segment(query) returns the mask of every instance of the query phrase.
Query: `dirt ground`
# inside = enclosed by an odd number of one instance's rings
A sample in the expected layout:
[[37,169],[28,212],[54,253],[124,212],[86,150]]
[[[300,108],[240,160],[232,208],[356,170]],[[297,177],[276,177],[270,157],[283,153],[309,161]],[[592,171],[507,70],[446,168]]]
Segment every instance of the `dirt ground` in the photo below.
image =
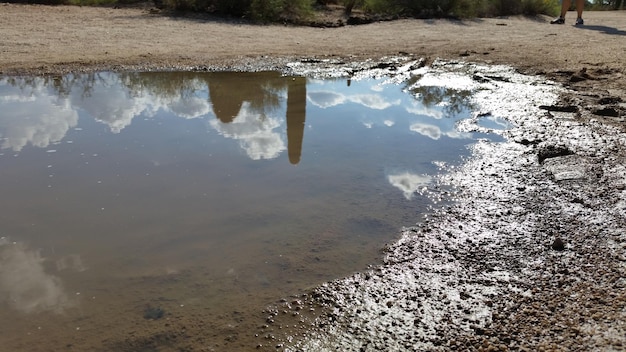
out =
[[441,19],[427,20],[402,20],[379,22],[366,25],[320,28],[273,25],[269,26],[250,25],[242,21],[226,21],[211,17],[173,17],[160,14],[145,8],[103,8],[1,4],[0,9],[0,71],[4,73],[52,73],[62,71],[96,69],[177,68],[249,65],[260,58],[338,57],[348,59],[373,59],[406,53],[421,57],[508,64],[528,72],[546,73],[550,75],[587,68],[602,81],[601,86],[625,88],[623,76],[626,65],[626,11],[588,12],[584,14],[586,26],[573,27],[575,13],[569,14],[566,25],[550,25],[547,17],[528,18],[518,17],[457,21]]
[[[520,281],[532,296],[511,294],[486,300],[471,289],[459,296],[465,301],[477,300],[497,310],[491,327],[473,326],[476,335],[449,334],[450,341],[429,340],[435,350],[525,350],[513,343],[525,342],[533,350],[619,350],[623,348],[624,309],[623,280],[623,213],[617,212],[612,220],[594,221],[622,202],[624,146],[626,83],[626,12],[586,12],[584,27],[572,26],[576,15],[569,13],[566,25],[550,25],[547,17],[528,18],[518,17],[459,21],[445,20],[398,20],[332,28],[251,25],[241,21],[226,21],[208,16],[188,17],[167,16],[147,8],[102,8],[0,4],[0,74],[57,74],[77,71],[171,69],[195,70],[228,69],[254,70],[285,67],[285,62],[328,58],[343,62],[380,62],[397,55],[423,57],[430,63],[437,58],[480,63],[510,65],[523,73],[546,76],[568,88],[559,105],[545,108],[547,116],[559,116],[573,106],[582,108],[575,119],[545,119],[539,114],[534,126],[515,133],[505,151],[494,151],[484,145],[481,158],[457,176],[457,184],[485,185],[478,193],[486,196],[467,200],[467,204],[486,204],[436,215],[447,220],[410,230],[420,235],[410,243],[390,247],[390,261],[401,250],[432,250],[423,246],[451,246],[447,241],[432,243],[420,239],[436,233],[444,237],[481,234],[481,227],[494,227],[490,231],[505,229],[513,234],[498,244],[459,242],[458,247],[439,249],[473,270],[466,279],[473,284],[486,272],[494,272],[490,262],[520,261]],[[584,160],[604,169],[604,176],[588,176],[590,181],[558,184],[546,178],[548,167],[536,162],[536,153],[550,159],[568,156],[575,154],[574,164]],[[547,214],[537,228],[552,236],[550,231],[560,226],[569,246],[584,242],[580,250],[567,250],[568,268],[562,270],[563,257],[531,242],[535,239],[543,245],[547,239],[524,228],[542,214]],[[526,192],[529,203],[505,202],[497,197]],[[331,285],[329,290],[317,294],[331,302],[342,294],[341,289]],[[608,238],[619,244],[613,258],[602,250]],[[390,264],[372,277],[394,276],[395,266]],[[549,144],[555,140],[565,142],[569,150],[551,150]],[[381,305],[390,309],[415,300],[408,298]],[[557,200],[562,199],[572,209],[571,213],[563,213]],[[128,343],[116,350],[147,350]],[[580,261],[601,265],[602,270],[577,265]],[[199,340],[205,325],[192,329],[187,324]],[[494,189],[502,189],[504,195],[487,195]],[[574,130],[580,138],[576,141],[567,141]],[[608,122],[609,127],[595,124],[594,120]],[[367,336],[368,329],[361,329],[358,336]],[[460,230],[455,218],[467,225]],[[153,339],[171,339],[155,333]],[[265,350],[276,350],[263,341]],[[335,315],[334,320],[352,317]],[[254,345],[240,341],[247,349]],[[433,260],[450,259],[437,255]],[[595,286],[584,286],[595,279]],[[488,213],[499,206],[497,214]],[[582,325],[583,321],[600,323]]]

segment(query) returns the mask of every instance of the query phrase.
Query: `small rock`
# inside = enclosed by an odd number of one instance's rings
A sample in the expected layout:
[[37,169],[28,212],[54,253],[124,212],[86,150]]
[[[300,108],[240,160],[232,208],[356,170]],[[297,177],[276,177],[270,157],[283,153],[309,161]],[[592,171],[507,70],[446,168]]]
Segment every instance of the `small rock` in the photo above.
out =
[[565,244],[562,239],[557,237],[554,241],[551,246],[553,250],[558,251],[563,251],[565,248]]
[[162,308],[158,307],[153,307],[149,305],[145,308],[144,312],[144,316],[143,314],[144,319],[152,320],[156,320],[161,318],[164,316],[165,312]]

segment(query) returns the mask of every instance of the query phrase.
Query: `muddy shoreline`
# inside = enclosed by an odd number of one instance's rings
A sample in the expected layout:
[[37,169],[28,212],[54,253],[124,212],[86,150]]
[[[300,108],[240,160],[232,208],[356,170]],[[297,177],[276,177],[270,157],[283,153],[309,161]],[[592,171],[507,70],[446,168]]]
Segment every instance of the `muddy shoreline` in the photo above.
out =
[[[389,246],[384,264],[371,270],[331,282],[303,295],[286,298],[266,311],[269,324],[259,332],[261,346],[279,347],[289,351],[331,351],[337,348],[348,351],[403,350],[537,350],[606,351],[621,350],[626,346],[625,285],[626,168],[624,129],[595,120],[581,105],[569,112],[555,112],[561,105],[545,107],[539,92],[549,91],[554,84],[527,76],[515,77],[497,69],[470,65],[468,69],[476,81],[491,87],[490,98],[484,97],[476,117],[486,114],[506,116],[515,127],[503,133],[508,141],[501,143],[479,142],[473,149],[473,156],[460,170],[447,170],[440,179],[441,185],[456,187],[455,204],[434,210],[423,223],[406,229],[401,240]],[[507,100],[507,93],[496,93],[521,78],[536,89],[534,93],[518,89],[519,98]],[[557,87],[554,97],[543,97],[548,101],[572,93]],[[465,131],[477,131],[471,120],[458,127]],[[449,62],[435,63],[434,69],[457,65]],[[506,104],[492,103],[491,98]]]
[[[345,351],[402,350],[621,350],[626,348],[626,188],[626,81],[625,12],[587,13],[587,30],[568,26],[549,26],[546,18],[508,18],[458,22],[439,20],[405,20],[333,29],[253,26],[247,24],[156,16],[147,10],[5,5],[0,5],[0,70],[2,75],[33,75],[106,70],[278,70],[293,74],[291,63],[310,65],[317,70],[350,68],[351,74],[383,68],[392,77],[402,64],[423,59],[422,65],[447,65],[437,61],[509,65],[545,84],[546,77],[559,92],[557,100],[517,107],[525,113],[508,117],[517,127],[505,133],[506,143],[478,143],[473,156],[460,170],[447,170],[440,183],[457,188],[456,205],[434,210],[425,223],[405,229],[401,241],[388,245],[385,263],[369,271],[331,282],[302,295],[287,297],[266,309],[257,330],[241,334],[223,345],[242,350],[331,350],[338,347]],[[473,73],[478,84],[507,85],[500,73],[485,74],[483,68]],[[141,345],[134,340],[116,346],[125,351]],[[438,280],[436,285],[423,287],[432,277]],[[480,113],[495,113],[496,106]],[[228,328],[230,335],[237,336],[236,329]],[[49,30],[39,30],[43,22]]]

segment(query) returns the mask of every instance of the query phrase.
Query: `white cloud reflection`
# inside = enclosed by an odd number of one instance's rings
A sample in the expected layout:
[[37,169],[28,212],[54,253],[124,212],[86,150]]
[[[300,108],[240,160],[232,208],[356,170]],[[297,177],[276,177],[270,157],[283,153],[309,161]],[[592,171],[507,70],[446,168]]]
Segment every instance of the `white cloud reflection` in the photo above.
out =
[[153,115],[155,111],[152,104],[153,98],[140,91],[136,92],[132,97],[123,89],[121,89],[116,83],[95,85],[88,96],[83,96],[79,90],[73,90],[71,96],[72,102],[75,107],[80,108],[97,120],[109,126],[110,130],[114,133],[118,133],[126,127],[130,125],[133,119],[141,114]]
[[443,132],[440,127],[435,125],[424,123],[414,123],[409,126],[411,131],[416,132],[422,135],[430,138],[434,140],[439,140],[442,136],[446,136],[450,138],[459,139],[468,139],[472,138],[472,133],[460,132],[453,126],[451,126],[449,131]]
[[254,160],[276,158],[282,151],[286,150],[285,143],[281,137],[280,133],[274,131],[282,125],[279,119],[263,116],[251,110],[249,102],[244,102],[237,116],[232,122],[225,124],[217,119],[210,120],[210,125],[225,137],[239,140],[241,146],[246,152],[249,157]]
[[[210,112],[210,105],[207,99],[194,95],[189,96],[177,95],[157,95],[144,89],[133,90],[132,95],[119,85],[117,76],[110,75],[104,78],[102,83],[93,86],[88,96],[84,96],[80,90],[73,90],[71,97],[73,106],[80,108],[87,112],[95,119],[107,125],[113,133],[118,133],[131,124],[133,119],[139,116],[153,117],[159,109],[170,112],[178,117],[188,119],[202,117]],[[192,84],[196,91],[205,89],[206,84],[199,81]]]
[[415,115],[422,116],[431,117],[438,120],[442,119],[444,116],[442,109],[431,108],[424,106],[420,101],[414,100],[409,103],[411,104],[406,106],[406,111],[410,113]]
[[438,126],[430,124],[420,123],[414,123],[410,126],[410,130],[430,138],[436,140],[440,139],[442,135],[442,131]]
[[44,88],[43,81],[25,95],[19,88],[4,84],[0,85],[0,91],[2,110],[0,117],[0,148],[19,151],[28,144],[38,147],[44,148],[53,143],[59,142],[65,135],[69,129],[77,125],[78,119],[78,113],[72,108],[68,99],[62,98]]
[[202,98],[197,96],[187,98],[169,99],[168,101],[164,101],[162,105],[167,109],[177,116],[183,118],[189,119],[198,118],[202,117],[208,114],[212,111],[209,102],[206,98]]
[[322,108],[326,108],[335,106],[340,105],[346,102],[345,95],[330,91],[318,91],[314,92],[309,92],[307,95],[309,100],[316,106]]
[[401,103],[400,99],[389,101],[384,97],[379,94],[361,94],[347,95],[338,93],[331,91],[314,91],[308,93],[308,100],[314,105],[323,109],[343,104],[349,102],[356,103],[371,109],[382,110]]
[[13,308],[26,313],[30,313],[42,311],[50,311],[59,312],[72,305],[66,294],[59,278],[45,272],[43,264],[44,260],[38,251],[28,249],[20,243],[9,243],[5,238],[0,238],[0,302],[6,303]]
[[433,177],[426,175],[422,175],[412,174],[408,172],[392,175],[391,174],[387,176],[388,182],[393,186],[397,188],[402,191],[404,196],[407,200],[411,200],[413,196],[419,189],[424,187],[431,183]]
[[[210,113],[210,105],[207,99],[196,95],[184,96],[180,95],[160,97],[143,90],[134,91],[132,95],[120,87],[117,76],[102,76],[99,84],[93,85],[86,96],[81,89],[72,89],[68,97],[59,96],[58,92],[49,89],[43,79],[36,79],[26,92],[18,85],[12,85],[0,80],[0,102],[2,113],[0,117],[0,148],[21,151],[27,144],[42,148],[62,140],[70,129],[77,126],[79,108],[95,119],[107,125],[113,133],[118,133],[131,124],[133,119],[139,116],[153,116],[160,108],[179,117],[187,119],[202,117]],[[196,89],[203,89],[202,82],[196,82]]]

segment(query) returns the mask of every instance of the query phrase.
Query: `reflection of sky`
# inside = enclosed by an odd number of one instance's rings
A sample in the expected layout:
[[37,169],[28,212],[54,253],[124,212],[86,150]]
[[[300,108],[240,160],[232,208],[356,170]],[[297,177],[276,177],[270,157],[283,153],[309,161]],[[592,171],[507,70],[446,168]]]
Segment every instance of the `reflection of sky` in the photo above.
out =
[[406,109],[409,113],[420,116],[424,116],[431,117],[435,119],[442,119],[444,116],[443,110],[430,107],[423,106],[418,100],[414,100],[406,105]]
[[112,132],[118,133],[131,124],[132,120],[139,116],[152,116],[160,109],[180,117],[189,119],[207,115],[211,111],[206,92],[199,80],[195,85],[198,90],[204,89],[204,98],[198,95],[184,96],[157,96],[141,90],[132,92],[132,95],[119,84],[119,79],[114,75],[101,75],[99,81],[86,93],[81,89],[72,89],[68,97],[59,97],[57,93],[45,86],[42,79],[34,80],[35,85],[26,92],[19,88],[0,81],[0,103],[2,114],[0,118],[0,148],[18,151],[28,144],[44,148],[63,139],[68,130],[78,124],[78,110],[81,109],[97,120],[108,125]]
[[[0,83],[0,109],[5,112],[0,118],[0,147],[19,150],[28,144],[41,147],[60,141],[68,131],[78,123],[78,110],[107,125],[113,133],[119,133],[138,116],[151,117],[159,111],[185,119],[213,116],[205,80],[192,80],[185,85],[185,93],[167,91],[159,93],[158,87],[145,86],[135,87],[131,92],[115,74],[101,74],[87,90],[73,86],[66,98],[56,96],[52,88],[44,87],[43,79],[25,95],[21,89]],[[378,127],[415,132],[436,141],[445,136],[449,138],[471,138],[470,134],[462,134],[457,131],[454,118],[447,118],[442,106],[436,105],[425,107],[421,102],[392,84],[383,84],[374,80],[356,81],[348,87],[344,81],[321,81],[311,80],[307,87],[308,111],[316,108],[327,110],[330,115],[349,117],[369,129]],[[275,158],[287,148],[282,134],[286,121],[282,112],[275,117],[263,116],[252,111],[245,102],[233,124],[223,124],[212,118],[209,123],[224,136],[238,141],[249,157],[255,160]],[[442,84],[441,80],[437,81],[427,75],[419,83]]]
[[77,125],[78,119],[78,114],[72,107],[68,99],[58,97],[55,93],[43,86],[43,81],[39,80],[39,84],[30,90],[27,95],[19,88],[11,86],[0,81],[0,128],[0,148],[5,149],[11,149],[19,151],[28,144],[38,147],[44,148],[53,143],[60,142],[69,129]]
[[0,301],[8,304],[17,310],[27,313],[43,311],[54,311],[59,312],[72,304],[65,293],[61,282],[59,278],[45,272],[43,264],[44,260],[38,251],[30,250],[20,243],[11,243],[4,238],[0,238]]
[[244,102],[238,115],[231,123],[225,124],[216,119],[210,121],[211,126],[217,130],[222,135],[239,141],[241,146],[246,152],[249,157],[254,160],[276,158],[282,151],[286,150],[285,143],[276,129],[281,127],[281,121],[275,118],[260,115],[251,110],[249,102]]
[[118,133],[126,127],[131,124],[133,119],[143,113],[147,115],[152,115],[155,113],[153,97],[148,96],[142,91],[134,92],[132,97],[114,81],[106,84],[100,84],[93,87],[88,96],[83,96],[82,92],[76,89],[72,91],[71,95],[72,105],[85,111],[94,118],[99,121],[108,125],[112,132]]
[[189,119],[203,116],[210,112],[210,106],[206,96],[205,84],[199,81],[194,82],[197,91],[204,91],[205,98],[194,95],[188,97],[180,95],[166,95],[160,96],[152,94],[146,90],[133,90],[132,95],[117,82],[117,76],[108,75],[103,78],[104,82],[94,86],[86,97],[80,90],[73,90],[71,95],[72,105],[87,112],[97,120],[108,125],[112,132],[118,133],[126,127],[130,125],[133,119],[139,116],[153,116],[160,109],[180,117]]
[[425,187],[432,181],[432,177],[426,175],[422,175],[412,174],[408,172],[404,172],[397,174],[391,174],[387,176],[388,182],[393,186],[397,188],[402,191],[404,196],[407,200],[411,200],[414,194],[421,188]]
[[349,102],[359,104],[370,109],[383,110],[392,106],[401,104],[399,99],[390,100],[379,94],[345,94],[332,91],[325,91],[319,90],[308,93],[308,100],[314,105],[321,108],[328,108]]
[[433,124],[423,123],[414,123],[410,125],[410,130],[418,133],[434,140],[438,140],[444,135],[450,138],[461,139],[467,139],[472,138],[472,135],[468,133],[464,133],[460,132],[455,129],[443,132],[439,126]]
[[[395,84],[362,84],[358,81],[353,83],[350,87],[343,86],[343,82],[333,82],[334,86],[328,83],[312,80],[309,85],[308,100],[312,106],[323,109],[338,108],[354,103],[369,109],[369,112],[357,111],[357,117],[365,128],[371,129],[378,126],[383,127],[390,127],[405,128],[409,131],[418,133],[433,140],[438,140],[445,136],[449,138],[462,139],[472,138],[471,134],[458,132],[456,125],[456,118],[444,112],[447,96],[441,96],[441,102],[432,106],[424,106],[421,101],[401,91]],[[440,85],[444,82],[432,80],[432,84]],[[385,113],[373,113],[372,110],[383,111]],[[355,113],[345,113],[354,117]]]

